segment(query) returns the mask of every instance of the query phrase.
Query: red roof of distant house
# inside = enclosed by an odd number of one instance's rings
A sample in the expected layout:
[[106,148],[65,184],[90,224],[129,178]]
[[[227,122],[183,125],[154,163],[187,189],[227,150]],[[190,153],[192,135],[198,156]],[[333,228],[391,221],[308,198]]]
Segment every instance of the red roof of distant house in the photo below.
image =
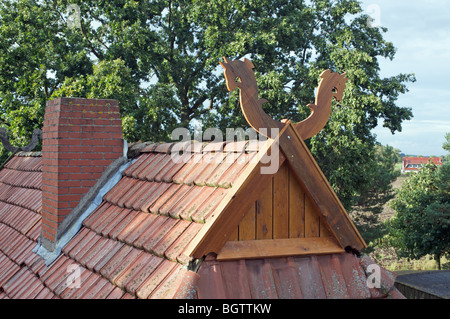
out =
[[443,165],[443,158],[441,157],[404,157],[403,160],[402,170],[405,172],[406,171],[417,171],[424,165],[430,162],[430,161],[436,165]]
[[402,159],[404,160],[403,161],[408,164],[425,164],[429,162],[430,161],[437,165],[442,165],[443,159],[442,157],[406,157]]

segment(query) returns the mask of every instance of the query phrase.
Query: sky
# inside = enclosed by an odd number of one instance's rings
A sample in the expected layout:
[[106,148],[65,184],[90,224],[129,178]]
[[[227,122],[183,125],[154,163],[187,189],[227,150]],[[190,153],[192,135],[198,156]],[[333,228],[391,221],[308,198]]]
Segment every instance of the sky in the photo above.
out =
[[383,37],[394,44],[397,50],[394,60],[380,59],[381,76],[386,77],[392,76],[402,73],[414,73],[417,81],[413,83],[408,83],[409,92],[400,96],[397,102],[398,106],[411,108],[414,116],[412,120],[404,122],[402,132],[392,135],[390,131],[380,125],[373,131],[377,136],[377,140],[384,145],[389,145],[399,149],[403,153],[411,155],[436,156],[446,155],[446,151],[442,149],[446,133],[450,133],[450,0],[362,0],[362,8],[374,19],[372,26],[380,25],[389,28]]

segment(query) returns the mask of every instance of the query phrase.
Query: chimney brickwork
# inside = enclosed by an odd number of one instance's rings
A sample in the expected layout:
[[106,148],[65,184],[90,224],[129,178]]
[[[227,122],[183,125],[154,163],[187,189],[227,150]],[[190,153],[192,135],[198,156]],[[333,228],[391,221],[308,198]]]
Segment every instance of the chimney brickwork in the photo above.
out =
[[44,121],[42,158],[43,156],[42,177],[42,224],[41,241],[53,243],[59,238],[58,228],[64,219],[78,204],[83,197],[97,181],[108,166],[123,154],[123,135],[118,100],[106,100],[71,98],[58,98],[47,103]]

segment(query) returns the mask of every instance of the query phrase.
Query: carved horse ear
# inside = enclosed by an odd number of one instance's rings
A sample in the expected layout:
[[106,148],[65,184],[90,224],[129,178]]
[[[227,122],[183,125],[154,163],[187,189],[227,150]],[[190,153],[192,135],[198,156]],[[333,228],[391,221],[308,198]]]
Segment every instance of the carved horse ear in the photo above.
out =
[[320,75],[321,78],[325,78],[325,76],[330,74],[332,73],[330,69],[326,69],[328,70],[323,71]]
[[223,58],[225,62],[223,62],[219,61],[219,63],[225,70],[226,68],[227,63],[228,65],[228,61],[226,57],[223,57]]
[[245,58],[244,57],[243,61],[247,66],[248,67],[251,69],[255,68],[254,63],[253,65],[252,61],[249,60]]

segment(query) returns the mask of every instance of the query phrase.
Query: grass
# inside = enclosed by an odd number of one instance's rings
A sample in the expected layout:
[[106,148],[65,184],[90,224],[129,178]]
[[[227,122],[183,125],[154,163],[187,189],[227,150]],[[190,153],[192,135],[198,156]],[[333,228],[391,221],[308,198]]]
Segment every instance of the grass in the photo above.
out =
[[[427,271],[428,270],[438,270],[436,262],[433,257],[434,256],[428,255],[418,260],[414,260],[405,258],[399,258],[396,253],[394,249],[390,247],[385,247],[377,246],[373,252],[368,255],[381,266],[386,269],[392,271],[417,270]],[[442,270],[450,270],[450,259],[443,257],[441,259],[441,266]]]

